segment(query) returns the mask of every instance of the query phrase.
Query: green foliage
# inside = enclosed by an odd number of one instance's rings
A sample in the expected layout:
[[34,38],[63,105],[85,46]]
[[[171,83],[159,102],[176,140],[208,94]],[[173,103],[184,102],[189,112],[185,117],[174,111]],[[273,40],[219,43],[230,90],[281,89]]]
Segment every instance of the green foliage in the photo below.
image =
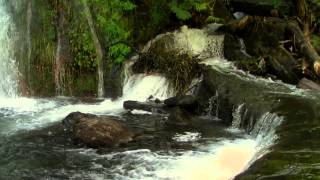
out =
[[[209,8],[210,3],[204,0],[186,0],[180,1],[176,0],[172,0],[169,4],[170,10],[175,14],[177,18],[183,21],[190,19],[192,17],[192,13],[193,11],[198,12],[203,12],[208,10]],[[215,0],[214,1],[215,3]]]
[[120,64],[124,61],[127,56],[131,51],[131,48],[125,44],[121,43],[114,45],[110,47],[108,53],[109,51],[109,57],[111,57],[114,61],[116,63]]
[[212,16],[208,16],[206,20],[207,23],[219,23],[223,22],[223,19]]
[[79,74],[79,75],[74,77],[73,82],[73,86],[76,87],[73,91],[75,91],[72,93],[76,96],[83,96],[81,97],[88,96],[94,96],[96,92],[97,83],[96,76],[93,74]]
[[272,3],[275,9],[279,9],[280,6],[282,2],[282,0],[272,0]]
[[107,54],[110,60],[115,63],[122,63],[126,58],[131,51],[131,48],[127,44],[121,42],[127,42],[131,34],[129,27],[128,29],[128,24],[124,15],[129,12],[136,8],[135,4],[129,0],[91,0],[91,6],[95,13],[95,20],[97,27],[100,31],[101,35],[105,38],[105,43],[104,45],[107,49]]
[[179,5],[176,1],[177,0],[173,0],[170,4],[170,8],[172,12],[174,12],[178,19],[183,20],[183,21],[186,20],[190,19],[192,16],[190,12],[189,11],[191,8],[190,4],[183,4]]
[[320,53],[320,36],[316,35],[312,35],[311,38],[311,42],[315,49]]
[[71,19],[69,20],[70,26],[71,27],[68,33],[69,41],[71,47],[71,51],[74,57],[73,66],[76,69],[95,72],[97,65],[97,57],[93,40],[91,36],[90,30],[86,22],[84,17],[79,18],[78,15],[83,16],[83,14],[79,13],[81,14],[73,14]]

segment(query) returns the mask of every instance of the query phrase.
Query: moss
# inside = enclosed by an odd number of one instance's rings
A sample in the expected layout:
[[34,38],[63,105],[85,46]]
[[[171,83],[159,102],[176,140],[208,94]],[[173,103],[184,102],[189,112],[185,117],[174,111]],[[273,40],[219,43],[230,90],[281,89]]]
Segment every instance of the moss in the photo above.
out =
[[73,82],[73,90],[72,94],[75,96],[82,97],[92,97],[96,96],[96,91],[97,83],[96,76],[91,74],[92,75],[84,74],[85,75],[80,74],[76,76]]
[[31,46],[31,55],[30,60],[25,61],[31,63],[26,65],[30,71],[27,71],[28,75],[28,82],[29,86],[32,91],[31,95],[50,96],[54,95],[55,91],[54,82],[54,68],[53,70],[55,55],[56,45],[55,16],[55,11],[53,7],[46,1],[34,0],[33,5],[32,23],[30,31]]

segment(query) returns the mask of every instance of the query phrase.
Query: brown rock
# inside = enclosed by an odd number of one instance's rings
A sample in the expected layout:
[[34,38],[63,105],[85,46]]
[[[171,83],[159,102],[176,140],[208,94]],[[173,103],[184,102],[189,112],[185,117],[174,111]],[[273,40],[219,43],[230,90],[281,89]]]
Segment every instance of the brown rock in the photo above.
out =
[[73,140],[77,142],[83,143],[90,147],[109,147],[127,143],[133,139],[134,133],[124,124],[118,121],[111,117],[101,117],[94,115],[90,114],[86,114],[78,112],[75,112],[68,115],[63,121],[64,126],[65,126],[67,131],[71,134]]

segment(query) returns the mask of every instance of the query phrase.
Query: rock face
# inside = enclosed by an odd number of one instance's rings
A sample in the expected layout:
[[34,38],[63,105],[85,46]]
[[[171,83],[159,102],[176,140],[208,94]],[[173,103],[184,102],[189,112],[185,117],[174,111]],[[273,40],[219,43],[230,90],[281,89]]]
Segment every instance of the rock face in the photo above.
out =
[[86,114],[78,112],[75,112],[68,115],[63,121],[63,123],[67,131],[71,136],[74,141],[78,143],[82,143],[90,147],[110,147],[119,145],[127,143],[133,139],[134,133],[125,125],[114,119],[110,117],[101,117],[94,115],[90,114]]

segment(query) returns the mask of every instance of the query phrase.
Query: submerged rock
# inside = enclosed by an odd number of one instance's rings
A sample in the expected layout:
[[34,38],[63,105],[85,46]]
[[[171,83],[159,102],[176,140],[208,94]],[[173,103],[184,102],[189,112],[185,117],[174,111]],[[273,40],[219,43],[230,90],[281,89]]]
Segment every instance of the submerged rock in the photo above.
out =
[[128,143],[128,142],[132,141],[135,134],[124,124],[111,117],[102,117],[91,114],[86,114],[79,112],[75,112],[68,115],[63,121],[63,123],[66,129],[70,134],[73,140],[78,143],[82,143],[90,147],[109,147],[116,146],[122,144]]

